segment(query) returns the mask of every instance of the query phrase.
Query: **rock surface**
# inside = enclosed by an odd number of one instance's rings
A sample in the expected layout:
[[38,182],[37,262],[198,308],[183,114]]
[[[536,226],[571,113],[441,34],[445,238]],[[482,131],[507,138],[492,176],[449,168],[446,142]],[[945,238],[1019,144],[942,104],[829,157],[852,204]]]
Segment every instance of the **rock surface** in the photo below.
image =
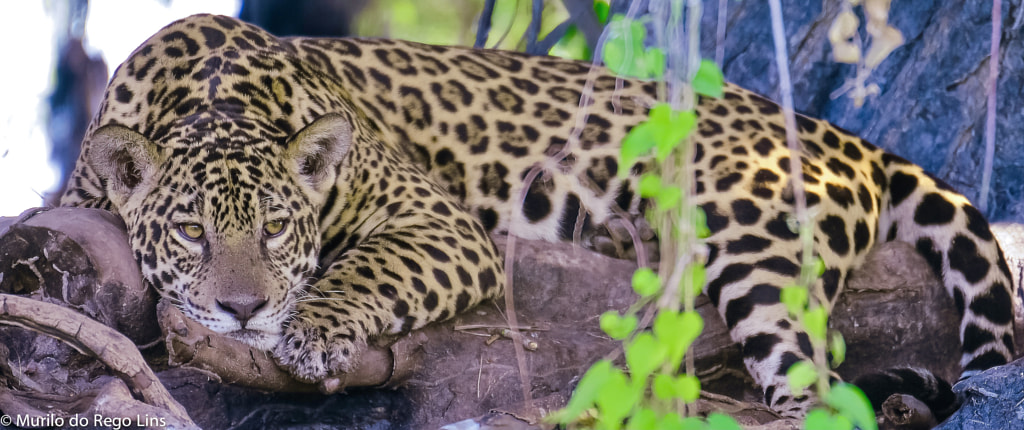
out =
[[[893,153],[916,162],[977,202],[979,198],[982,168],[991,26],[992,1],[953,2],[930,0],[891,3],[889,23],[901,31],[906,42],[881,63],[871,76],[869,83],[877,83],[882,91],[857,110],[850,98],[829,96],[855,75],[855,66],[833,62],[827,32],[843,0],[796,0],[783,2],[795,110],[834,123]],[[1020,0],[1003,1],[998,85],[996,154],[987,214],[993,220],[1024,222],[1024,136],[1024,122],[1018,119],[1024,108],[1024,24],[1024,10]],[[718,5],[728,4],[723,68],[727,80],[780,101],[768,1],[731,2],[706,1],[702,27],[702,51],[707,59],[715,56]]]
[[1024,430],[1024,403],[1021,398],[1024,391],[1024,358],[1009,364],[991,369],[955,385],[953,390],[966,399],[960,410],[935,429],[939,430],[971,429],[976,430]]

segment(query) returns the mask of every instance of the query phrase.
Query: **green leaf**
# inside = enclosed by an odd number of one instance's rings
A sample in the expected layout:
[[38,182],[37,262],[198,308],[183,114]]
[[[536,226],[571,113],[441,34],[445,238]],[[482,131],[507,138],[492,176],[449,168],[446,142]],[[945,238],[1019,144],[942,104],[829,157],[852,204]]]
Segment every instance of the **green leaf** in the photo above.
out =
[[693,403],[700,397],[701,385],[699,380],[696,376],[684,374],[679,376],[676,381],[677,389],[682,400],[686,403]]
[[663,211],[675,209],[681,204],[682,198],[682,191],[678,186],[670,185],[662,188],[655,197],[655,201],[658,209]]
[[660,281],[657,274],[652,269],[644,267],[645,268],[640,268],[635,271],[632,278],[632,287],[636,293],[645,298],[650,297],[658,293],[661,288]]
[[664,373],[659,373],[654,376],[652,387],[653,392],[658,399],[665,400],[671,400],[677,396],[674,377],[672,375]]
[[664,51],[659,48],[648,48],[644,54],[643,63],[646,67],[645,73],[638,77],[645,78],[661,79],[663,77],[666,67],[666,57]]
[[835,430],[832,415],[827,411],[823,409],[815,409],[810,411],[809,411],[805,418],[804,429],[807,430]]
[[704,430],[708,428],[708,424],[703,420],[697,417],[687,417],[682,420],[681,425],[679,428],[681,430]]
[[630,33],[630,42],[634,48],[643,48],[643,43],[646,37],[646,28],[643,22],[636,20],[627,19]]
[[704,327],[704,321],[697,311],[686,311],[681,314],[681,329],[678,333],[678,336],[685,344],[684,350],[688,348],[691,343],[700,335]]
[[826,268],[825,264],[823,260],[820,256],[816,256],[814,260],[814,272],[819,279],[825,272]]
[[627,49],[622,39],[616,37],[614,38],[609,38],[602,50],[602,60],[608,69],[615,74],[620,75],[627,75],[627,71],[625,61],[626,53]]
[[607,334],[614,339],[619,340],[625,339],[636,329],[637,323],[637,318],[633,315],[629,315],[625,317],[620,316],[616,311],[607,311],[601,315],[599,322],[601,329]]
[[826,341],[828,313],[823,306],[816,306],[804,313],[804,325],[807,332],[813,340]]
[[602,59],[607,67],[613,72],[617,74],[645,79],[652,77],[659,77],[664,73],[665,63],[665,54],[658,48],[644,49],[644,43],[646,36],[646,29],[643,22],[638,20],[625,19],[620,14],[611,18],[609,36],[602,51]]
[[674,112],[668,104],[662,103],[651,109],[649,113],[653,136],[656,140],[656,158],[658,162],[664,162],[675,147],[689,135],[696,125],[696,112],[693,110]]
[[[833,415],[833,424],[831,428],[835,430],[854,430],[855,426],[850,419],[842,415]],[[868,430],[868,428],[861,427],[857,430]]]
[[711,232],[707,225],[707,216],[702,207],[694,206],[693,209],[692,218],[696,232],[696,236],[702,240],[711,236]]
[[626,19],[621,15],[615,15],[609,24],[610,36],[607,40],[602,50],[602,59],[608,69],[617,74],[624,74],[627,66],[625,59],[629,47],[626,43],[625,31],[628,31],[629,25]]
[[711,430],[744,430],[731,416],[716,412],[710,413],[707,418],[707,422]]
[[686,403],[691,403],[697,400],[700,395],[701,385],[699,379],[692,375],[680,375],[676,377],[669,374],[659,373],[654,376],[652,387],[656,397],[663,400],[669,400],[677,398],[681,399]]
[[608,17],[610,11],[610,7],[608,3],[603,1],[595,1],[593,5],[593,9],[597,18],[598,18],[599,22],[603,24],[607,23]]
[[681,281],[684,284],[680,287],[685,288],[687,280],[692,288],[692,295],[697,296],[701,293],[706,281],[706,268],[702,263],[694,262],[687,265],[684,270]]
[[830,334],[829,350],[832,358],[831,362],[831,366],[835,368],[842,364],[845,360],[846,356],[846,346],[845,341],[840,332],[836,331]]
[[629,344],[625,348],[626,362],[634,381],[643,381],[642,386],[646,386],[646,379],[652,372],[663,364],[667,352],[665,346],[656,340],[654,336],[650,333],[641,333]]
[[597,395],[595,402],[599,411],[599,419],[607,428],[616,429],[621,428],[621,423],[632,410],[639,398],[637,391],[629,382],[628,378],[620,369],[612,368],[605,383]]
[[695,339],[700,335],[705,323],[698,313],[694,311],[679,313],[662,309],[656,316],[653,323],[653,331],[658,340],[665,345],[669,365],[673,368],[678,368],[686,351]]
[[659,102],[652,107],[648,112],[648,120],[651,124],[655,124],[658,129],[663,129],[665,125],[670,123],[672,116],[672,108],[670,104],[663,102]]
[[840,413],[838,414],[850,420],[852,424],[863,430],[877,430],[877,423],[873,408],[866,396],[859,388],[852,384],[840,382],[833,385],[825,401],[830,406]]
[[630,430],[655,430],[659,429],[658,424],[658,419],[657,414],[654,410],[646,408],[642,408],[632,415],[627,423],[626,428]]
[[631,167],[639,157],[647,155],[652,148],[656,148],[656,158],[659,162],[663,162],[673,150],[696,127],[696,113],[692,110],[680,112],[673,112],[672,107],[664,102],[652,107],[648,113],[648,119],[632,128],[623,140],[620,150],[620,159],[618,175],[621,179],[627,177]]
[[645,121],[632,128],[623,140],[620,149],[620,159],[618,173],[618,177],[624,179],[629,175],[633,165],[639,157],[646,156],[655,145],[656,142],[650,125]]
[[657,174],[651,173],[646,173],[641,176],[638,190],[640,193],[641,197],[647,198],[651,198],[656,196],[660,193],[662,188],[661,179]]
[[593,406],[598,393],[599,393],[611,374],[612,364],[610,360],[599,360],[592,365],[584,374],[577,385],[566,407],[553,414],[551,418],[557,422],[564,424],[576,421],[585,410]]
[[840,415],[834,415],[828,410],[819,408],[809,412],[805,419],[805,430],[853,430],[854,426],[850,420]]
[[813,364],[809,361],[804,360],[793,364],[787,371],[787,378],[789,387],[793,396],[803,395],[803,391],[817,380],[817,372]]
[[700,64],[696,74],[691,83],[695,92],[701,95],[710,97],[719,98],[723,95],[724,78],[722,73],[717,64],[710,60],[704,59]]
[[790,285],[782,288],[780,295],[780,300],[786,307],[790,315],[796,316],[802,314],[806,308],[808,297],[808,292],[806,288],[798,285]]
[[674,412],[670,412],[663,415],[659,421],[656,429],[661,430],[681,430],[685,429],[684,425],[684,420],[678,413]]

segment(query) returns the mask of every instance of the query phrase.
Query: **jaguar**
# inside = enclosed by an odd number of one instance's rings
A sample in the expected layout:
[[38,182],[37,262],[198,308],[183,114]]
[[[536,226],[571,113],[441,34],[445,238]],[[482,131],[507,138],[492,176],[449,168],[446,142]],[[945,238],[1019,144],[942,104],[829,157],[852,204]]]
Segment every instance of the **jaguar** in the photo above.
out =
[[[147,281],[191,318],[216,331],[272,353],[281,366],[303,381],[315,382],[353,370],[369,340],[449,318],[503,292],[504,262],[488,234],[504,233],[554,242],[640,215],[645,205],[637,190],[639,176],[651,163],[646,159],[620,166],[619,143],[630,129],[645,120],[657,94],[655,82],[618,78],[603,68],[579,61],[494,50],[429,45],[386,39],[280,37],[228,16],[196,15],[172,23],[141,44],[115,72],[83,142],[81,154],[60,204],[109,209],[125,221],[134,255]],[[815,399],[810,393],[789,393],[785,375],[789,366],[812,355],[807,334],[780,303],[780,290],[799,274],[801,245],[789,222],[795,207],[789,165],[799,161],[813,222],[815,251],[827,267],[817,281],[830,304],[839,296],[848,275],[876,243],[899,240],[915,246],[939,276],[959,311],[964,376],[1007,362],[1014,356],[1010,272],[984,217],[967,199],[921,168],[825,121],[798,116],[799,155],[786,149],[783,111],[774,102],[728,83],[721,98],[700,98],[691,155],[696,177],[691,195],[708,216],[706,293],[723,318],[767,404],[784,415],[800,416]]]

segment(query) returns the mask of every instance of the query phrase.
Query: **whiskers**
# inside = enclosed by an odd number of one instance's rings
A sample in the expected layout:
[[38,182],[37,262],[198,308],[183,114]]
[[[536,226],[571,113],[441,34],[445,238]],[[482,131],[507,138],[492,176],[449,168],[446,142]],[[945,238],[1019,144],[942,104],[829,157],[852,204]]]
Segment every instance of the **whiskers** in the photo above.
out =
[[184,301],[180,298],[179,294],[162,290],[157,288],[153,287],[161,298],[166,301],[179,308],[184,308]]
[[331,296],[343,296],[347,294],[347,292],[343,290],[323,290],[315,285],[313,284],[306,283],[300,286],[303,288],[295,289],[295,302],[298,303],[322,301],[343,301],[344,297],[328,297]]
[[312,297],[308,298],[296,300],[296,303],[312,302],[321,301],[343,301],[346,299],[339,297]]
[[[345,300],[341,297],[327,297],[333,295],[341,296],[347,294],[344,290],[323,290],[313,284],[306,282],[294,285],[291,291],[291,300],[295,303],[300,303],[322,301],[338,301]],[[293,318],[296,312],[293,307],[292,314],[289,319]]]

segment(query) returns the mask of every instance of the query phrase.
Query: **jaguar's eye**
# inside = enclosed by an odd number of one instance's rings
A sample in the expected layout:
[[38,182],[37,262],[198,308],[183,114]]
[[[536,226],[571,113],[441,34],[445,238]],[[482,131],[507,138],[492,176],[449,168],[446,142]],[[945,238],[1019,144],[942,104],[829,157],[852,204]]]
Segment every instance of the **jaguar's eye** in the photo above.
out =
[[203,227],[199,224],[195,223],[182,223],[177,225],[178,233],[187,240],[195,242],[203,238],[205,232]]
[[266,222],[263,227],[265,235],[269,237],[274,237],[278,236],[282,234],[287,224],[286,220],[275,220]]

